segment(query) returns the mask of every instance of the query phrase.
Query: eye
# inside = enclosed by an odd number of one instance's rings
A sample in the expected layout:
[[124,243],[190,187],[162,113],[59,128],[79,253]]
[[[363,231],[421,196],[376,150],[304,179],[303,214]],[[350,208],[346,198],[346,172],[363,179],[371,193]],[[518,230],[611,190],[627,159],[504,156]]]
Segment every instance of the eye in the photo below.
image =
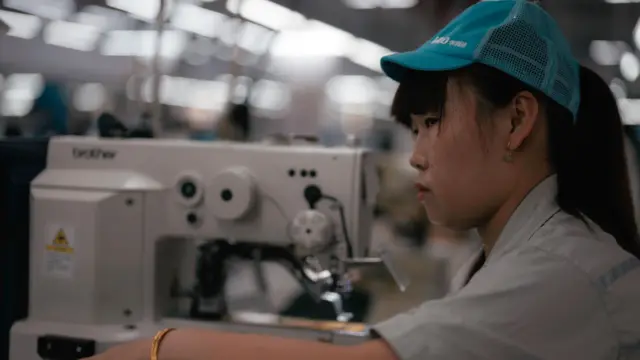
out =
[[440,118],[438,117],[428,117],[424,119],[424,123],[425,127],[429,128],[430,127],[437,124],[440,120]]
[[441,121],[441,116],[429,115],[412,115],[412,120],[411,122],[412,126],[411,130],[414,136],[416,136],[419,134],[421,127],[423,130],[427,129]]

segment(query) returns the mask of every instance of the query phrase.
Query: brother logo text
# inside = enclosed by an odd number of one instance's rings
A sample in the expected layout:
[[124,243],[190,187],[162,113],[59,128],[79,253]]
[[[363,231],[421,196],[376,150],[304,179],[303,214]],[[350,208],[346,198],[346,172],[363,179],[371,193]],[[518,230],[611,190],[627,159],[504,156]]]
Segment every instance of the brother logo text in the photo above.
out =
[[98,148],[73,148],[73,157],[77,159],[98,160],[113,160],[116,156],[117,152],[113,150],[104,149]]

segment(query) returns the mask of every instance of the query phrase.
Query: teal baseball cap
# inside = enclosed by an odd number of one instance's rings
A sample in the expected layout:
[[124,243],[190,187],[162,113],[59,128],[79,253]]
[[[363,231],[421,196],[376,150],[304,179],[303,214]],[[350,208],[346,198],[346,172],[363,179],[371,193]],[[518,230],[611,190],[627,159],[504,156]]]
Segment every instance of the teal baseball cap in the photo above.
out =
[[381,67],[385,74],[400,83],[408,70],[433,71],[446,71],[459,69],[475,63],[481,63],[499,70],[516,78],[535,89],[543,93],[570,111],[576,117],[580,100],[579,64],[572,54],[568,43],[554,19],[537,4],[524,0],[484,0],[468,8],[454,19],[433,37],[416,50],[384,56],[381,60]]

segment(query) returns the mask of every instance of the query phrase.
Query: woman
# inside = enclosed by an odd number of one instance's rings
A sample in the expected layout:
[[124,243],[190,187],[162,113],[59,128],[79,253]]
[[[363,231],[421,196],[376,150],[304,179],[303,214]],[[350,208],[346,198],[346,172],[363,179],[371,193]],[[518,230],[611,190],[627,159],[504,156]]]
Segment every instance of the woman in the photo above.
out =
[[[361,345],[343,347],[304,341],[186,329],[160,333],[153,342],[160,345],[159,360],[250,359],[493,359],[640,359],[640,255],[623,150],[621,123],[614,98],[603,81],[591,71],[579,67],[559,29],[550,16],[535,4],[521,1],[482,1],[464,12],[417,51],[385,57],[382,62],[386,74],[400,82],[393,109],[397,120],[414,128],[415,141],[411,164],[418,172],[419,197],[433,223],[460,230],[477,228],[485,247],[465,286],[445,299],[429,302],[374,327],[380,337]],[[113,349],[96,359],[149,359],[153,341],[144,340]]]

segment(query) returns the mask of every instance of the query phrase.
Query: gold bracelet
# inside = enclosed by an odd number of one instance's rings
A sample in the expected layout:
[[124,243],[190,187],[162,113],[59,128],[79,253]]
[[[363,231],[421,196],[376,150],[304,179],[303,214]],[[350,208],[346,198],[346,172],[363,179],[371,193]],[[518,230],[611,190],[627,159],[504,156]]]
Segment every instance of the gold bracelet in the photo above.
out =
[[158,360],[159,351],[160,347],[162,341],[168,333],[176,329],[172,328],[167,328],[157,332],[152,341],[152,345],[151,349],[150,358],[152,360]]

